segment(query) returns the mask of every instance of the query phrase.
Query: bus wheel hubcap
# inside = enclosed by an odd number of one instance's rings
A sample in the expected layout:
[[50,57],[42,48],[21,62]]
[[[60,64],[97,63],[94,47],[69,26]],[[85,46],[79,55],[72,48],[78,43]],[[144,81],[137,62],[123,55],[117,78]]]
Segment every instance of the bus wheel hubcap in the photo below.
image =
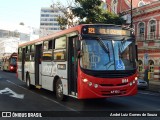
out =
[[62,84],[59,84],[57,87],[57,93],[60,98],[62,95]]

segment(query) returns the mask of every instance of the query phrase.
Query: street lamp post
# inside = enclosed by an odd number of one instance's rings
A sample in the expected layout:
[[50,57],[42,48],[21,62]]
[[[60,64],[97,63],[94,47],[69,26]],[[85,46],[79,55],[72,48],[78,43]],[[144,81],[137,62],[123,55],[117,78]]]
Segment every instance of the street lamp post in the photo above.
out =
[[131,1],[131,28],[133,28],[133,20],[132,7],[132,0]]

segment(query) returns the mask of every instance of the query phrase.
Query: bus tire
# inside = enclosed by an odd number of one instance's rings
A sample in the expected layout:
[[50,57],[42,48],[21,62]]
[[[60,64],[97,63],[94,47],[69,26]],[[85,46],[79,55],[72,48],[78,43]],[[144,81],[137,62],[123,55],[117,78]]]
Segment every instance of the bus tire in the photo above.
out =
[[63,93],[63,87],[62,83],[60,79],[58,79],[56,83],[56,90],[55,88],[56,92],[56,98],[61,101],[63,101],[65,97]]
[[33,87],[30,83],[30,77],[27,73],[26,80],[26,85],[28,89],[32,89]]

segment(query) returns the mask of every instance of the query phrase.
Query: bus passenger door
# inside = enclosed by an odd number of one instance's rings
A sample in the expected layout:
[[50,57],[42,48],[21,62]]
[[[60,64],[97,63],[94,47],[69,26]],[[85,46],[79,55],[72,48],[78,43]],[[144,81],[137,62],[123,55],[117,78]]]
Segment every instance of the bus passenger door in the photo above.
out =
[[37,46],[36,44],[35,58],[35,84],[37,88],[41,87],[42,86],[38,86],[42,84],[41,77],[41,65],[42,51],[42,44],[38,44]]
[[78,52],[76,48],[77,47],[76,44],[77,40],[78,42],[78,37],[76,36],[72,36],[74,37],[69,37],[68,44],[68,86],[69,90],[67,91],[69,91],[69,95],[71,95],[76,96],[77,94],[76,95],[77,91],[77,76],[78,72],[77,74],[78,68],[77,69],[78,63],[78,61],[77,56]]
[[24,74],[25,70],[24,71],[25,68],[25,52],[26,54],[25,50],[27,49],[23,48],[22,49],[22,80],[24,80],[24,78],[25,72]]

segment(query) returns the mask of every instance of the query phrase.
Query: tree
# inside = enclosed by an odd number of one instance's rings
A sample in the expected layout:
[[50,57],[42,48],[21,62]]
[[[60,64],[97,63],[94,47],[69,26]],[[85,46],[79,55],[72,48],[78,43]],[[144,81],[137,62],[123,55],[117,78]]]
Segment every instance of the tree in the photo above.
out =
[[79,17],[80,21],[80,23],[99,23],[114,24],[118,24],[120,25],[124,23],[124,20],[117,15],[107,11],[107,10],[102,9],[101,5],[102,3],[102,1],[100,0],[75,0],[76,4],[78,4],[80,5],[74,8],[72,8],[72,11],[74,15]]
[[[59,25],[62,30],[68,28],[64,26],[70,26],[68,27],[74,26],[78,24],[87,23],[97,23],[112,24],[116,24],[121,25],[126,22],[125,21],[117,15],[112,13],[108,11],[103,9],[102,6],[101,7],[103,1],[101,0],[75,0],[75,3],[74,0],[67,0],[67,1],[65,5],[59,2],[55,3],[54,2],[52,7],[56,7],[64,14],[63,16],[59,16],[57,20]],[[79,19],[75,21],[76,18],[78,18]]]
[[60,24],[60,29],[62,30],[67,28],[70,27],[74,26],[74,25],[78,23],[75,22],[76,16],[74,16],[71,10],[71,9],[74,5],[75,1],[74,3],[74,0],[66,0],[66,3],[63,4],[59,2],[55,3],[52,3],[54,4],[50,7],[54,8],[55,7],[59,9],[59,11],[63,13],[64,14],[60,16],[60,14],[57,19],[59,26]]

